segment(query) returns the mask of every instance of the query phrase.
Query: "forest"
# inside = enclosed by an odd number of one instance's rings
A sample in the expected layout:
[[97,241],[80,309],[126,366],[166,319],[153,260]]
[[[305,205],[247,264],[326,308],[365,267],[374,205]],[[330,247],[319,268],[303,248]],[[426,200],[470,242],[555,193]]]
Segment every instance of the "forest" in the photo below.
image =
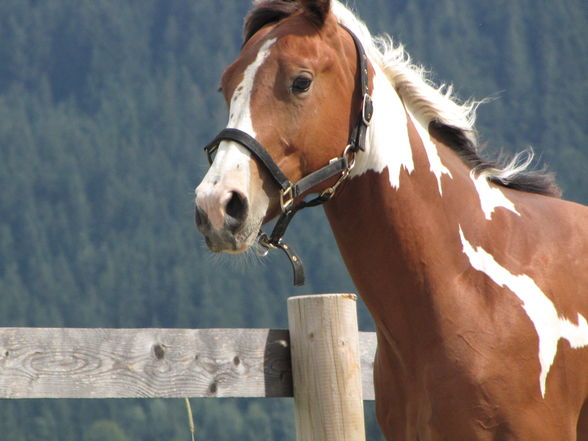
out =
[[[193,190],[209,166],[202,148],[227,121],[226,108],[217,90],[220,74],[240,51],[242,20],[251,4],[243,0],[1,0],[0,15],[0,326],[76,327],[287,328],[286,298],[296,294],[356,291],[344,267],[321,209],[308,210],[295,219],[287,237],[305,261],[307,285],[293,289],[289,264],[280,252],[259,260],[248,256],[213,256],[195,230],[193,219]],[[478,128],[488,156],[534,146],[540,163],[555,171],[566,198],[588,205],[588,4],[583,0],[497,0],[489,3],[466,0],[350,0],[350,5],[376,34],[385,32],[405,45],[414,62],[425,66],[434,82],[452,83],[461,98],[491,98],[479,109]],[[183,402],[178,400],[0,400],[0,441],[177,441],[190,439]],[[192,400],[199,440],[294,440],[293,413],[290,399]],[[373,404],[367,405],[368,440],[382,439],[374,422]],[[374,329],[365,308],[360,306],[360,328]]]

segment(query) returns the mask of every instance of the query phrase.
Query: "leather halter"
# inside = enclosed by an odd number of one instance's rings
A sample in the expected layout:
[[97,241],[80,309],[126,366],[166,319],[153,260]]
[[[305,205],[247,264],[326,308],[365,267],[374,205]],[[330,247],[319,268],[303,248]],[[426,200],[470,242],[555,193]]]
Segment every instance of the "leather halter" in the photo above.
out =
[[[347,179],[355,161],[355,155],[359,150],[364,151],[367,130],[373,115],[373,104],[369,91],[369,76],[367,55],[358,37],[349,29],[345,26],[340,24],[353,37],[358,57],[358,64],[360,91],[362,99],[361,108],[347,145],[343,151],[342,156],[330,160],[328,164],[293,183],[288,179],[263,146],[255,139],[243,131],[233,128],[223,129],[205,148],[210,165],[213,161],[213,155],[223,140],[235,141],[244,147],[263,164],[273,179],[280,188],[280,202],[282,212],[272,231],[270,236],[260,230],[257,243],[267,251],[263,255],[273,248],[278,248],[285,252],[292,264],[294,275],[294,285],[299,286],[304,285],[305,277],[302,262],[289,246],[281,240],[290,222],[295,214],[302,209],[323,204],[333,198],[339,186]],[[296,205],[294,200],[319,185],[338,175],[339,178],[335,184],[323,191],[320,195],[309,201],[302,200]]]

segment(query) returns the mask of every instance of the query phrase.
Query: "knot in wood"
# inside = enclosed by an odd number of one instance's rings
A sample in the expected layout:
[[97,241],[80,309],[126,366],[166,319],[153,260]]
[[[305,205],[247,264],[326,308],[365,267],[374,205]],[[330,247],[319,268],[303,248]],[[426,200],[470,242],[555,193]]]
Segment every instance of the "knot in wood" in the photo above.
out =
[[153,351],[156,358],[159,360],[163,359],[165,355],[165,352],[163,346],[160,344],[155,344],[153,347]]

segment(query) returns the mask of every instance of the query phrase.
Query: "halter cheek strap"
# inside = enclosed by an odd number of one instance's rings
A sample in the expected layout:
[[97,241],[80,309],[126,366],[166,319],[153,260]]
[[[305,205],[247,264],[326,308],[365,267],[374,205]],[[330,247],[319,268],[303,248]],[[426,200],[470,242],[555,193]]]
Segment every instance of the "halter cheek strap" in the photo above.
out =
[[[290,222],[296,213],[302,209],[323,204],[333,198],[339,186],[347,179],[354,164],[354,156],[359,151],[364,151],[367,131],[373,115],[373,104],[369,91],[369,76],[367,55],[358,37],[346,27],[341,25],[353,38],[358,57],[358,65],[360,92],[362,98],[360,111],[350,136],[349,142],[341,157],[334,158],[325,166],[311,173],[294,183],[289,180],[262,145],[255,139],[245,132],[234,128],[223,129],[204,149],[208,156],[208,160],[212,165],[214,153],[223,140],[230,140],[238,143],[248,150],[256,159],[260,161],[280,188],[280,201],[282,213],[275,225],[270,236],[260,230],[258,237],[258,244],[267,251],[273,248],[279,248],[287,255],[292,265],[294,276],[294,285],[299,286],[304,285],[305,277],[302,262],[296,254],[282,239]],[[335,184],[323,191],[320,195],[309,201],[301,201],[295,205],[295,199],[335,176],[340,176]]]
[[212,158],[221,141],[226,140],[235,141],[244,147],[263,164],[274,180],[281,188],[281,207],[283,212],[291,208],[294,199],[300,196],[319,184],[326,181],[342,172],[348,168],[348,161],[346,157],[336,158],[330,161],[328,165],[323,167],[316,171],[309,174],[294,184],[284,175],[279,167],[260,143],[248,134],[238,129],[228,128],[221,131],[210,144],[205,147],[210,163],[212,163]]
[[353,130],[351,134],[349,144],[356,153],[358,150],[365,151],[365,145],[367,130],[373,116],[373,102],[369,92],[369,76],[368,59],[362,44],[358,37],[348,28],[344,25],[340,24],[353,38],[358,58],[358,63],[359,79],[362,99],[360,112]]

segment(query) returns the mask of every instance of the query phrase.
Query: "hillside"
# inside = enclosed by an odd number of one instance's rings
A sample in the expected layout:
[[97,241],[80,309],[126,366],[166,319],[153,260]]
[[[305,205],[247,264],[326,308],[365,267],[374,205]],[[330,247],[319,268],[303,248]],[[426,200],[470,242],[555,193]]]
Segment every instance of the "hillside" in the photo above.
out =
[[[287,238],[304,258],[309,282],[304,288],[292,289],[290,266],[280,253],[263,260],[211,256],[193,227],[193,189],[208,168],[202,147],[226,122],[224,103],[216,91],[221,71],[239,52],[242,19],[249,5],[244,1],[131,0],[3,0],[0,7],[0,326],[156,327],[286,327],[286,296],[298,293],[354,291],[320,209],[310,210],[295,220]],[[488,3],[459,0],[356,0],[351,3],[374,32],[387,32],[405,45],[415,61],[431,69],[434,80],[453,83],[461,97],[496,97],[479,110],[479,129],[489,153],[533,146],[557,173],[566,198],[588,204],[588,80],[588,8],[585,1],[503,0]],[[70,401],[5,401],[0,402],[0,432],[6,441],[188,440],[182,400]],[[290,403],[285,400],[193,400],[201,440],[294,440]],[[370,319],[362,309],[361,327],[371,329]],[[372,440],[378,439],[372,422]]]

